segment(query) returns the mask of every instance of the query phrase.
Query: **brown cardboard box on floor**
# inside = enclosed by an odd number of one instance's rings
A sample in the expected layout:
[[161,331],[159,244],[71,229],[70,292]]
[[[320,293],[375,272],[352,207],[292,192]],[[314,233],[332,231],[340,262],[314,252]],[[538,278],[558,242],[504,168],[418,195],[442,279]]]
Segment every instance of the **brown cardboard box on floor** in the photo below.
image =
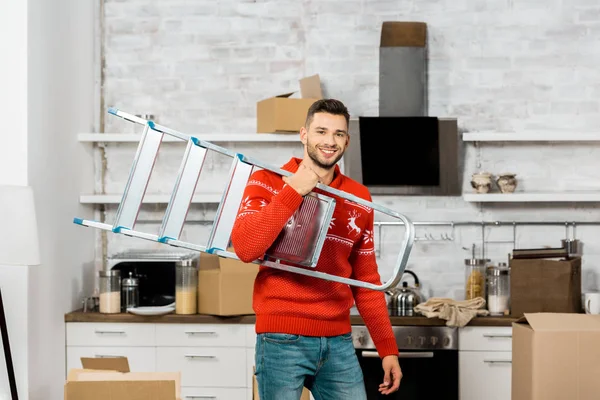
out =
[[510,259],[511,274],[510,279],[511,315],[519,317],[526,313],[548,312],[557,313],[581,313],[581,257],[576,257],[569,259]]
[[247,263],[234,259],[226,258],[202,252],[199,259],[198,278],[198,302],[197,313],[202,314],[225,316],[246,315],[254,315],[252,304],[254,281],[259,269],[258,264]]
[[512,354],[512,400],[596,400],[600,398],[600,315],[594,315],[567,313],[531,313],[513,323]]
[[[258,384],[257,379],[255,375],[253,375],[253,385],[252,383],[253,391],[253,395],[252,400],[260,400],[258,388]],[[308,389],[304,388],[303,389],[301,396],[299,400],[310,400],[310,392]]]
[[116,358],[81,358],[83,369],[71,369],[68,374],[67,380],[65,384],[64,395],[64,400],[180,400],[180,372],[130,372],[127,358],[123,357]]
[[294,92],[279,95],[257,102],[257,133],[297,133],[304,125],[308,110],[313,103],[323,97],[319,75],[315,75],[300,79],[301,98],[289,98]]

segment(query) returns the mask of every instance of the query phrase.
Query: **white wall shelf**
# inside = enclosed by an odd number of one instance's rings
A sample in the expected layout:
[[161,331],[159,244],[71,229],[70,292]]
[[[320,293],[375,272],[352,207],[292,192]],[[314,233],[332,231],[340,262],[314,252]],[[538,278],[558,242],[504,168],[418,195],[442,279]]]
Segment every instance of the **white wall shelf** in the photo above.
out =
[[[281,134],[255,133],[257,134],[208,134],[190,135],[202,140],[209,142],[295,142],[299,144],[300,140],[297,133]],[[78,136],[78,142],[140,142],[141,134],[98,133],[80,133]],[[169,135],[164,135],[163,142],[178,142],[183,143],[185,142]]]
[[529,132],[525,131],[523,132],[466,132],[462,134],[463,141],[468,142],[554,142],[598,141],[600,141],[600,133],[588,132],[575,132],[533,131]]
[[463,199],[468,202],[600,202],[600,191],[588,191],[586,192],[551,192],[513,193],[488,193],[484,194],[470,193],[463,194]]
[[[80,204],[119,204],[122,198],[122,194],[85,194],[80,196]],[[209,193],[207,194],[195,194],[192,200],[192,203],[218,203],[221,201],[222,193]],[[170,199],[170,194],[146,194],[143,201],[144,204],[160,204],[162,203],[167,204]]]

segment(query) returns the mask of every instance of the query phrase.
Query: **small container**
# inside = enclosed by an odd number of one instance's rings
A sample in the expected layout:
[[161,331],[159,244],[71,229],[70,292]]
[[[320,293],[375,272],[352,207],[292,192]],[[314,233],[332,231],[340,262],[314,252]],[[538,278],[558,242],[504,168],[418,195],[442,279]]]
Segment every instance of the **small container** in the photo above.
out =
[[99,309],[100,313],[120,313],[121,309],[121,284],[120,271],[116,270],[110,270],[108,271],[99,271]]
[[128,308],[135,308],[139,306],[139,279],[132,276],[132,272],[129,272],[129,277],[122,280],[122,282],[121,311],[126,313]]
[[176,304],[175,314],[196,314],[197,310],[197,296],[198,272],[196,264],[189,262],[176,265],[176,296],[175,300]]
[[469,300],[480,297],[484,299],[486,298],[486,266],[489,260],[485,259],[474,259],[465,259],[465,299]]
[[508,315],[510,312],[510,269],[505,263],[501,263],[497,266],[489,266],[487,269],[487,307],[491,315]]

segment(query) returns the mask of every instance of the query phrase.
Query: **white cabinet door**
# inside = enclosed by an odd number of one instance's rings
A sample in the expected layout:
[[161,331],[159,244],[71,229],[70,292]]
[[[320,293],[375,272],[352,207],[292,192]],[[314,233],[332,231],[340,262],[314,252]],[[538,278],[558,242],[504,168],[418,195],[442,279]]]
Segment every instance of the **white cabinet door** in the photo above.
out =
[[460,400],[511,400],[511,390],[512,352],[486,351],[474,351],[472,352],[459,352],[459,374]]
[[212,387],[235,388],[247,388],[247,369],[246,348],[236,348],[187,347],[157,347],[156,352],[156,363],[160,371],[181,371],[182,387]]
[[77,369],[82,369],[81,357],[89,358],[110,357],[127,357],[129,365],[130,371],[135,372],[156,372],[156,356],[154,347],[107,347],[85,346],[67,346],[66,351],[66,365],[67,371],[74,368]]
[[246,341],[246,326],[241,324],[156,324],[156,345],[160,347],[162,346],[187,347],[194,347],[198,346],[203,347],[245,347]]
[[67,323],[66,332],[66,342],[67,346],[126,346],[131,347],[138,346],[142,347],[151,346],[155,346],[155,325],[142,323]]

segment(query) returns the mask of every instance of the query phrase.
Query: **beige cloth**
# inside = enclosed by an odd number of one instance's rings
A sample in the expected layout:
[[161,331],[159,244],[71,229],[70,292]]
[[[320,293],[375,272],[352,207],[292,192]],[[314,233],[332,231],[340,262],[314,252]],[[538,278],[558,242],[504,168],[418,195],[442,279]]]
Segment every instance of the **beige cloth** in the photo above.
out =
[[418,305],[413,309],[429,318],[437,317],[441,319],[447,320],[446,326],[463,327],[469,323],[471,319],[477,316],[484,316],[489,315],[489,311],[484,309],[486,302],[482,297],[478,297],[471,300],[465,300],[459,301],[448,298],[431,298],[425,302]]

